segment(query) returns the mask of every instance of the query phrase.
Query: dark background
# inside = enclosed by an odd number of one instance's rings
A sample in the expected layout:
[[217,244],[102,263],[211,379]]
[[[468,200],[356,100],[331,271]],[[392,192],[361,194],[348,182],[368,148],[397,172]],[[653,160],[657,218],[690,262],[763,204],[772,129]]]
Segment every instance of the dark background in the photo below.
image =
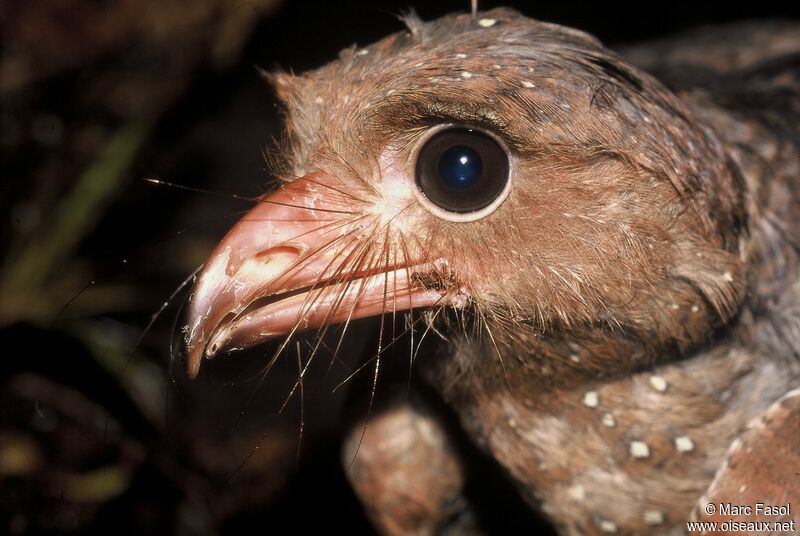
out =
[[[425,19],[468,8],[467,1],[404,2],[384,1],[319,2],[243,1],[128,1],[52,0],[0,4],[3,46],[0,70],[2,176],[0,194],[0,532],[12,534],[67,533],[163,534],[310,533],[323,528],[354,534],[371,533],[360,507],[347,487],[339,459],[339,442],[345,422],[356,421],[366,408],[371,368],[357,375],[343,388],[334,390],[369,354],[375,323],[359,323],[349,336],[342,359],[327,372],[326,358],[305,382],[302,420],[297,396],[278,414],[297,374],[296,356],[291,354],[261,383],[258,374],[270,350],[262,349],[209,363],[195,382],[185,380],[179,362],[178,329],[185,290],[179,291],[139,341],[153,314],[205,258],[215,243],[250,204],[228,195],[258,196],[271,180],[262,154],[280,132],[273,94],[254,69],[280,66],[298,72],[321,65],[352,43],[367,44],[402,28],[396,15],[412,7]],[[780,2],[731,3],[723,8],[709,4],[536,2],[509,2],[527,15],[584,29],[611,45],[658,38],[694,27],[751,18],[798,17]],[[492,487],[494,519],[505,533],[530,519],[490,467],[480,488]],[[146,182],[149,177],[210,192],[189,191]],[[395,369],[390,355],[379,394]],[[484,10],[500,4],[481,1]]]

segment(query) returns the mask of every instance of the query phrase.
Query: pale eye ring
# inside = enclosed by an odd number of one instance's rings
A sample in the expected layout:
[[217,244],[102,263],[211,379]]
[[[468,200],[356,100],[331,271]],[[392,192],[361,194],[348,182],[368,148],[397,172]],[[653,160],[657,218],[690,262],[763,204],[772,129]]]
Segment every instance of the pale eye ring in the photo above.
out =
[[509,152],[505,145],[492,135],[474,127],[447,125],[433,131],[422,143],[415,156],[414,168],[416,185],[420,199],[428,210],[440,217],[453,221],[474,221],[494,211],[510,192],[512,166]]

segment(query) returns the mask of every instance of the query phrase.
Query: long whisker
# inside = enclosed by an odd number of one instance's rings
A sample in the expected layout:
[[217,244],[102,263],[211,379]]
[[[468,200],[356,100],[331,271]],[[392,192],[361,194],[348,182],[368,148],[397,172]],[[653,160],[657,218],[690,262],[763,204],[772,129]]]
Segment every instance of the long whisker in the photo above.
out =
[[[195,277],[198,272],[202,269],[202,264],[185,279],[181,282],[178,286],[162,304],[157,311],[152,314],[149,321],[136,341],[129,351],[122,368],[116,379],[116,386],[119,387],[135,355],[134,353],[157,320],[175,298]],[[171,334],[171,339],[174,337],[178,319],[185,303],[184,301],[174,322]],[[173,362],[172,355],[173,341],[171,340],[170,349],[170,362]],[[110,414],[106,423],[106,432],[110,422]]]
[[[328,372],[331,368],[340,348],[358,302],[366,288],[367,281],[364,279],[358,293],[352,304],[340,336],[330,364],[329,363]],[[377,235],[378,231],[385,230],[384,247],[386,251],[387,257],[384,263],[384,267],[389,266],[388,261],[388,252],[390,236],[390,224],[403,212],[408,209],[408,204],[389,220],[379,229],[375,229],[371,236],[366,239],[366,242],[371,242],[372,238]],[[331,310],[331,314],[337,310],[341,304],[342,299],[349,289],[349,281],[340,298]],[[383,310],[385,310],[386,301],[385,296],[388,276],[388,272],[385,273]],[[394,295],[396,296],[396,277],[394,280],[395,291]],[[393,312],[393,331],[394,329],[394,310]],[[396,260],[396,249],[395,252],[395,266],[397,265]],[[396,299],[393,305],[393,310],[396,306]],[[406,255],[406,259],[411,258]],[[406,267],[407,272],[408,274],[408,267]],[[368,264],[371,264],[371,259]]]
[[251,202],[256,202],[260,199],[257,197],[244,196],[230,192],[220,192],[174,183],[151,177],[145,177],[141,180],[157,185],[170,187],[175,189],[216,196],[220,197],[224,197]]
[[164,399],[165,425],[167,429],[171,429],[168,425],[169,409],[169,397],[172,390],[177,395],[178,399],[184,406],[189,407],[190,403],[188,398],[179,387],[175,373],[175,368],[178,362],[175,358],[175,334],[177,331],[177,326],[188,300],[188,296],[185,296],[177,310],[170,333],[169,358],[169,364],[168,368],[169,374],[169,378],[172,389],[169,388],[165,389]]
[[[270,283],[274,286],[283,279],[290,277],[295,273],[294,271],[315,257],[321,254],[347,237],[349,235],[342,235],[332,239],[315,250],[311,253],[294,261],[282,274]],[[322,281],[326,270],[322,270],[316,282],[311,287],[311,291]],[[232,318],[230,322],[234,322],[247,313],[245,308]],[[308,233],[303,233],[297,236],[302,236]]]
[[282,206],[304,210],[324,212],[326,213],[341,214],[352,215],[357,213],[353,211],[332,209],[317,207],[310,207],[288,203],[276,201],[264,198],[256,200],[258,203],[262,203],[279,206]]
[[249,461],[261,447],[269,434],[269,430],[264,430],[255,445],[250,451],[240,464],[239,463],[224,480],[223,486],[228,486],[233,479],[239,474]]
[[[339,266],[334,272],[330,280],[335,286],[345,281],[345,278],[350,278],[352,273],[358,272],[363,263],[364,257],[370,248],[371,236],[367,239],[362,241],[360,248],[355,249],[351,249]],[[348,292],[353,281],[352,278],[347,281],[338,298],[328,312],[323,322],[323,327],[318,333],[316,338],[318,343],[321,342],[329,326],[329,321],[333,314],[337,311]],[[332,367],[351,319],[352,315],[354,309],[351,309],[346,321],[337,345],[330,363],[328,366],[328,372]],[[348,271],[348,262],[353,261],[353,267],[357,268],[353,271]],[[347,245],[347,247],[354,242],[360,240],[356,235]],[[356,302],[361,294],[365,281],[361,281],[362,288],[356,298]],[[315,346],[314,352],[315,354],[317,349]]]
[[[316,301],[320,296],[322,292],[318,292],[312,300],[311,296],[312,292],[316,286],[322,282],[323,275],[336,259],[336,254],[334,257],[320,274],[320,276],[312,286],[301,308],[292,330],[287,334],[282,343],[269,361],[260,375],[258,382],[246,401],[243,409],[240,413],[240,418],[247,412],[252,401],[280,355],[299,328],[301,324],[302,317]],[[332,240],[314,252],[314,254],[319,254],[321,249],[322,250],[351,235],[343,235]],[[291,397],[297,387],[297,382],[280,408],[279,413],[282,412],[286,404]],[[301,374],[304,374],[313,357],[313,352],[312,355],[308,360]],[[351,242],[358,239],[354,237],[351,237]]]
[[53,329],[66,311],[79,297],[91,288],[95,286],[97,281],[92,280],[82,288],[64,304],[55,316],[53,320],[50,325],[50,329]]
[[[355,451],[345,471],[348,472],[354,463],[364,439],[375,398],[380,367],[380,358],[383,351],[382,347],[384,330],[384,324],[386,315],[381,315],[380,326],[378,341],[378,350],[375,356],[375,367],[368,405],[367,413]],[[385,310],[388,288],[388,271],[384,275],[383,298],[383,309]],[[386,263],[388,264],[389,251],[388,240],[388,223],[387,225],[387,239],[384,244],[384,248],[386,256]]]
[[499,361],[503,372],[506,385],[510,388],[509,382],[509,378],[507,370],[501,353],[494,336],[492,332],[488,322],[482,316],[481,321],[484,328],[489,336],[490,339]]
[[[281,409],[281,412],[297,388],[297,384],[305,373],[307,368],[317,351],[326,331],[330,326],[330,320],[338,309],[347,293],[353,280],[351,278],[346,284],[343,290],[328,312],[323,320],[323,326],[316,338],[317,342],[313,349],[305,368],[303,370],[300,378],[290,392]],[[366,283],[368,278],[362,278],[359,293],[355,299],[348,318],[351,316],[360,297],[366,289]],[[317,294],[315,299],[319,299],[327,289],[321,288]],[[371,241],[367,240],[362,243],[368,247],[367,252],[371,247]],[[349,277],[347,273],[343,271],[343,277]],[[313,307],[313,302],[308,307]],[[303,311],[309,310],[304,307]]]
[[[361,174],[353,165],[350,159],[344,158],[339,151],[336,150],[333,144],[327,140],[326,145],[331,157],[337,161],[344,169],[346,175],[351,177],[357,181],[362,186],[368,190],[372,194],[378,196],[379,194],[374,185]],[[372,169],[378,169],[379,166],[376,166]]]
[[[288,267],[284,273],[273,281],[273,286],[284,278],[287,278],[294,274],[294,271],[314,258],[324,253],[331,247],[348,237],[351,234],[344,235],[335,237],[328,242],[319,247],[311,253],[296,260]],[[330,233],[357,222],[367,217],[365,214],[353,220],[346,220],[340,225],[329,229],[322,233],[321,236]],[[341,249],[335,254],[333,259],[325,269],[320,271],[320,275],[314,285],[321,283],[326,272],[328,268],[343,249]],[[291,241],[317,231],[327,226],[322,226],[309,231],[305,232],[285,241],[286,244]],[[355,239],[350,242],[351,244]]]
[[[410,390],[412,375],[414,356],[414,336],[415,334],[413,317],[411,323],[407,328],[407,332],[410,328],[409,365],[409,371],[407,387],[407,395],[410,394]],[[405,258],[410,258],[408,246],[404,232],[399,232],[399,244]],[[406,275],[409,282],[411,281],[411,276],[410,267],[406,265]],[[407,322],[411,313],[405,317]]]
[[[426,327],[419,339],[417,346],[412,355],[410,363],[410,367],[413,368],[413,365],[422,346],[423,342],[429,333],[433,328],[433,324],[439,314],[442,310],[441,306],[436,311],[433,316],[428,318],[426,321]],[[408,373],[411,374],[411,371]]]
[[[183,291],[187,286],[196,276],[203,267],[202,263],[188,276],[181,282],[161,305],[151,316],[148,322],[133,346],[131,347],[130,352],[134,352],[139,346],[157,320],[179,293]],[[125,368],[129,365],[126,361]]]
[[[333,357],[329,365],[328,370],[329,371],[340,349],[348,328],[352,320],[352,316],[355,311],[355,305],[363,294],[366,288],[366,280],[362,279],[361,286],[345,321],[343,324],[343,328],[333,354]],[[365,256],[369,250],[367,246],[370,240],[366,240],[359,254],[358,263],[362,263]],[[336,310],[339,307],[353,280],[347,282],[347,284],[341,297],[336,304]]]
[[[302,315],[307,311],[306,304],[309,299],[308,296],[303,305],[294,326],[288,335],[285,337],[283,342],[260,374],[257,384],[251,392],[243,408],[240,412],[240,418],[246,414],[253,399],[263,383],[268,374],[276,362],[280,354],[289,342],[295,333],[299,328]],[[280,408],[279,413],[282,412],[286,404],[291,397],[297,386],[297,382]],[[311,359],[310,357],[301,374],[303,374],[310,363]],[[321,277],[314,284],[319,284]],[[345,237],[337,237],[337,241]],[[353,237],[351,241],[356,240]],[[335,259],[330,262],[334,262]]]
[[[350,381],[362,370],[368,365],[372,363],[378,356],[374,354],[371,358],[354,370],[347,377],[334,387],[332,392],[336,392],[340,388],[347,384]],[[394,344],[399,341],[416,326],[415,325],[424,321],[422,317],[418,317],[413,319],[410,326],[400,333],[391,341],[382,348],[382,353],[386,351]]]
[[235,425],[238,426],[241,420],[248,412],[251,404],[271,370],[277,362],[280,355],[288,345],[295,331],[296,327],[286,336],[281,344],[259,374],[257,383],[251,391],[240,412]]
[[[298,435],[298,443],[296,459],[296,467],[299,467],[300,461],[300,455],[304,430],[304,383],[303,385],[302,374],[299,379],[300,387],[300,419]],[[302,365],[300,343],[298,340],[296,346],[298,374],[301,374],[301,371],[304,367]]]
[[347,199],[356,201],[362,203],[366,203],[366,201],[356,196],[350,192],[345,191],[337,188],[329,184],[311,179],[305,176],[304,180],[313,184],[315,184],[331,190],[340,194]]
[[[357,445],[352,457],[345,470],[347,474],[354,463],[364,439],[374,403],[380,367],[381,346],[384,328],[384,320],[387,315],[381,315],[381,322],[378,343],[378,351],[375,357],[375,366],[368,404],[367,413],[361,431]],[[386,294],[386,284],[384,287],[384,301]]]

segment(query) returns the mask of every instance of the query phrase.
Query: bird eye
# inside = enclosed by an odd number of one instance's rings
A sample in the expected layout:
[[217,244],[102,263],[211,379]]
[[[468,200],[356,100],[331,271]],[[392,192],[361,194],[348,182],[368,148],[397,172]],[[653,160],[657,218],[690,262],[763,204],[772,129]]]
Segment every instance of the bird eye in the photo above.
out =
[[444,211],[458,214],[475,213],[493,204],[507,193],[509,181],[509,154],[493,137],[474,129],[462,127],[450,127],[438,132],[428,139],[418,152],[416,164],[416,184],[426,199]]

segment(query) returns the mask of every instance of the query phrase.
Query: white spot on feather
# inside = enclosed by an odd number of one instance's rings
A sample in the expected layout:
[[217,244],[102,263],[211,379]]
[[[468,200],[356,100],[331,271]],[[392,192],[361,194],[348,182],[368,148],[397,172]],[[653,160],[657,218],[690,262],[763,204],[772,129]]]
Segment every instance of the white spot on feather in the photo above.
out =
[[467,79],[471,78],[473,76],[472,73],[471,73],[467,71],[463,71],[462,73],[461,71],[461,77]]
[[668,385],[665,379],[660,376],[654,375],[650,376],[649,380],[653,388],[658,391],[662,392],[666,391]]
[[582,501],[585,499],[586,495],[585,489],[582,485],[578,484],[571,487],[567,489],[567,494],[573,499],[577,501]]
[[487,18],[483,18],[478,21],[478,23],[480,26],[485,28],[490,27],[496,24],[497,20],[495,19]]
[[534,88],[537,86],[531,82],[527,80],[525,80],[522,82],[522,86],[526,88]]
[[603,532],[610,533],[615,533],[617,532],[617,528],[616,524],[608,520],[602,520],[600,523],[600,528]]
[[599,403],[599,397],[596,391],[590,391],[584,394],[583,401],[584,405],[591,408],[596,408]]
[[645,442],[639,441],[632,441],[630,444],[630,452],[631,456],[635,458],[640,459],[648,458],[650,455],[650,451],[649,447]]
[[734,281],[734,279],[731,273],[726,271],[726,272],[723,273],[723,278],[726,282],[730,282],[729,283]]
[[665,518],[664,513],[658,510],[646,510],[644,513],[644,520],[646,525],[653,526],[660,525],[664,523]]
[[602,417],[602,424],[607,427],[614,427],[616,423],[614,416],[610,413],[605,413]]
[[694,444],[691,438],[687,436],[680,436],[674,439],[674,443],[676,450],[681,453],[691,452],[694,448]]

